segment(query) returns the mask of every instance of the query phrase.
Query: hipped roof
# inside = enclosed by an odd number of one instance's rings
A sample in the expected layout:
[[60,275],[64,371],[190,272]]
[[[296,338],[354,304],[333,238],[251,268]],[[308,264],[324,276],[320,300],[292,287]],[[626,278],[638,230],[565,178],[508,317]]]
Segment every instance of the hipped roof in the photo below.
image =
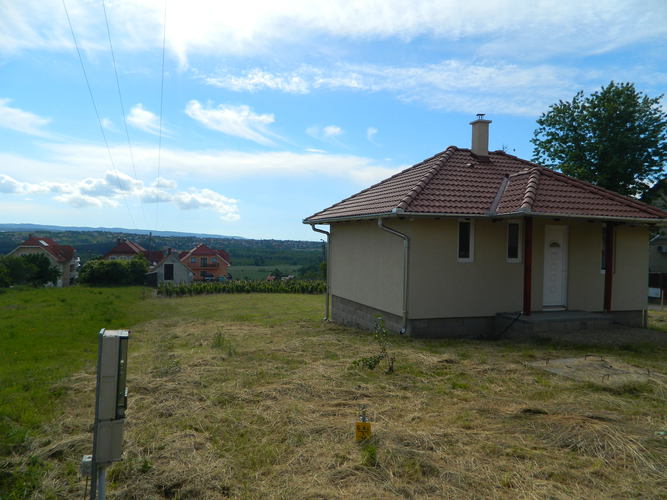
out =
[[60,245],[50,238],[30,235],[28,239],[21,243],[18,248],[25,247],[37,247],[41,248],[54,257],[57,261],[62,263],[70,261],[75,256],[75,250],[72,246],[66,245]]
[[482,216],[539,215],[658,221],[667,217],[667,212],[633,199],[573,178],[501,151],[490,152],[488,158],[479,157],[467,149],[451,146],[444,151],[305,219],[304,223],[322,223],[397,214],[447,216]]
[[217,256],[221,258],[229,265],[231,265],[231,258],[229,254],[225,250],[219,249],[212,249],[204,244],[199,244],[189,251],[181,252],[178,257],[182,260],[189,258],[193,256]]

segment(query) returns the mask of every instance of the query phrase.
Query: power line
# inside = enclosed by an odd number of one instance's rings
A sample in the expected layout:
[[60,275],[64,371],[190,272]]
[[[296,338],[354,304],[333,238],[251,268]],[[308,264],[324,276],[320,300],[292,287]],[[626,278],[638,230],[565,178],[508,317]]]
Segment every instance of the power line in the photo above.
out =
[[[102,4],[108,37],[114,72],[121,110],[123,121],[133,172],[135,179],[138,179],[133,152],[131,141],[127,124],[126,111],[125,113],[124,102],[120,85],[119,80],[114,52],[111,38],[109,22],[104,0],[102,0]],[[146,218],[144,209],[143,202],[140,202],[144,222],[146,222]]]
[[[162,56],[161,76],[160,99],[159,131],[157,175],[156,184],[159,190],[160,182],[161,156],[162,136],[163,103],[164,87],[164,71],[165,53],[166,31],[167,0],[165,0],[164,6],[163,23],[163,33]],[[156,206],[156,222],[155,227],[158,228],[159,205],[160,201],[158,195]]]
[[[86,84],[100,129],[108,154],[111,165],[114,170],[115,171],[119,172],[113,160],[109,145],[95,101],[85,67],[78,43],[69,14],[65,0],[62,0],[63,5],[69,26],[83,73]],[[123,198],[127,210],[134,227],[136,227],[136,224],[125,198]],[[123,190],[117,177],[116,182],[120,191]]]

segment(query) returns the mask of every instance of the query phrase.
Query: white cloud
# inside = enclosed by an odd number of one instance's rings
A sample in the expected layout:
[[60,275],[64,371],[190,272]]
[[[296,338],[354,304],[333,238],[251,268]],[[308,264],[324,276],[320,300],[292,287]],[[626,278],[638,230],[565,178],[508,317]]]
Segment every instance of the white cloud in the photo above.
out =
[[[96,207],[115,207],[119,205],[119,201],[125,198],[135,197],[145,203],[171,203],[182,210],[207,209],[216,212],[223,221],[237,221],[240,217],[236,200],[222,195],[210,189],[191,189],[184,191],[171,193],[153,186],[146,187],[142,181],[130,177],[118,171],[107,171],[102,178],[86,178],[77,182],[68,183],[40,182],[32,183],[19,181],[5,174],[0,174],[0,192],[14,194],[55,194],[54,200],[77,208]],[[174,181],[165,181],[164,186],[175,186]]]
[[0,173],[0,193],[20,193],[24,192],[24,186],[23,184],[8,176]]
[[[223,150],[188,150],[163,147],[161,153],[161,178],[175,179],[181,185],[191,181],[193,174],[212,183],[222,183],[235,179],[273,176],[277,178],[314,176],[350,180],[362,186],[381,180],[407,166],[390,165],[362,156],[338,154],[327,154],[319,150],[312,152],[290,152],[286,151],[250,152]],[[44,179],[52,179],[57,171],[58,183],[49,183],[49,189],[78,183],[82,172],[105,172],[109,167],[108,151],[101,145],[66,143],[47,143],[41,145],[44,160],[38,161],[13,154],[0,152],[0,165],[4,166],[5,174],[15,179],[30,176],[26,181],[45,186]],[[134,144],[133,151],[138,177],[154,179],[158,148]],[[111,145],[111,153],[120,172],[132,172],[132,164],[125,144]]]
[[104,129],[114,132],[116,131],[116,129],[113,123],[109,118],[103,117],[101,120],[101,124]]
[[310,136],[316,139],[332,143],[341,144],[336,138],[344,133],[341,127],[334,125],[329,125],[322,127],[316,125],[312,125],[306,129],[306,133]]
[[44,131],[43,127],[47,125],[51,120],[21,109],[9,106],[11,99],[5,98],[0,98],[0,127],[31,135],[45,137],[49,136],[48,132]]
[[374,127],[368,127],[366,134],[368,140],[373,143],[375,144],[374,136],[378,133],[378,129]]
[[[327,68],[317,68],[310,66],[300,66],[290,74],[279,74],[276,79],[297,79],[303,83],[298,93],[308,93],[319,89],[373,92],[389,92],[406,102],[419,102],[433,108],[459,112],[472,113],[488,111],[518,115],[537,115],[554,101],[555,97],[568,97],[581,88],[581,82],[590,78],[586,71],[547,65],[522,66],[505,63],[469,63],[462,60],[449,59],[438,63],[419,66],[393,66],[366,64],[340,64]],[[232,90],[243,89],[239,82],[255,70],[251,70],[247,73],[235,76],[221,74],[206,79],[211,84]],[[313,137],[320,137],[323,131],[311,126],[307,132]],[[280,90],[291,92],[288,87]],[[254,89],[260,88],[256,82]]]
[[161,188],[175,189],[177,186],[177,182],[173,180],[167,179],[163,177],[158,178],[160,179],[155,179],[151,185],[152,187]]
[[[128,123],[136,128],[155,135],[159,135],[160,129],[159,117],[150,111],[144,108],[142,104],[138,102],[131,110],[126,119]],[[166,131],[163,126],[162,132],[164,135]]]
[[323,128],[323,135],[326,137],[335,137],[341,135],[343,132],[342,128],[338,126],[334,125],[328,125]]
[[235,221],[240,218],[238,213],[237,200],[226,197],[209,189],[192,189],[186,192],[181,192],[174,196],[173,201],[180,208],[184,210],[207,208],[213,209],[219,214],[221,219],[225,221]]
[[[429,37],[442,40],[482,42],[482,55],[515,54],[519,57],[549,53],[567,53],[586,56],[643,41],[664,40],[667,36],[667,11],[662,0],[582,0],[575,2],[508,0],[465,2],[454,0],[414,0],[407,9],[403,0],[358,0],[352,3],[326,0],[304,0],[224,2],[213,0],[193,0],[188,2],[169,2],[167,13],[167,49],[185,65],[191,54],[241,54],[274,52],[277,45],[292,46],[320,36],[367,40],[392,38],[408,40],[418,37]],[[59,0],[23,0],[19,2],[4,2],[0,25],[0,51],[10,53],[29,49],[70,50],[71,41],[65,16],[52,14],[63,10]],[[152,0],[108,3],[107,12],[118,33],[116,44],[119,50],[149,51],[161,47],[162,39],[163,2]],[[98,4],[91,2],[68,2],[71,17],[84,50],[106,50],[104,22]],[[279,85],[296,85],[287,80]]]
[[312,153],[326,153],[326,150],[315,148],[306,148],[305,151]]
[[253,141],[260,144],[267,145],[275,144],[266,136],[271,135],[275,137],[267,128],[275,119],[273,114],[256,114],[246,105],[235,106],[231,105],[220,105],[216,107],[204,107],[198,100],[192,100],[187,103],[185,111],[188,116],[210,129],[229,135]]

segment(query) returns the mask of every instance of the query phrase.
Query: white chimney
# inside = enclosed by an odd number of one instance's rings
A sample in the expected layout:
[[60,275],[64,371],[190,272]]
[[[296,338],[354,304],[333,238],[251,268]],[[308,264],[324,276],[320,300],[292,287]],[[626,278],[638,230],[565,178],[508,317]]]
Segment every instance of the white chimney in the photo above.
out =
[[472,145],[471,150],[476,155],[483,158],[488,158],[489,153],[488,149],[489,129],[490,120],[484,119],[485,114],[477,114],[477,119],[469,123],[472,125]]

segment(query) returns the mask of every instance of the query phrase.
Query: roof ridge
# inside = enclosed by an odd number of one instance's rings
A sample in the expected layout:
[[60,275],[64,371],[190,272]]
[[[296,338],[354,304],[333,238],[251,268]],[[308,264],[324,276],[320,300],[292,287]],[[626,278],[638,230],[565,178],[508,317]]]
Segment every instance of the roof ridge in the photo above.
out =
[[624,195],[619,194],[607,189],[590,183],[544,167],[540,167],[546,174],[558,178],[563,181],[572,185],[577,185],[590,192],[594,192],[610,200],[619,202],[631,207],[662,217],[666,217],[667,213],[661,209]]
[[526,212],[532,212],[533,204],[535,200],[539,183],[540,172],[541,173],[539,168],[533,168],[529,170],[530,174],[526,186],[524,197],[520,206],[520,210]]
[[493,215],[497,214],[497,210],[500,203],[509,184],[511,175],[506,174],[501,180],[498,190],[493,200],[488,213],[489,215]]
[[428,158],[405,169],[362,190],[314,214],[304,219],[304,222],[315,217],[320,214],[336,207],[353,198],[355,198],[372,189],[382,184],[386,183],[400,175],[410,170],[421,166],[437,157],[446,153],[451,150],[453,152],[457,150],[457,146],[451,145],[443,151],[435,154]]
[[[411,202],[416,198],[439,170],[443,167],[445,163],[453,154],[453,150],[448,149],[438,155],[440,156],[431,168],[429,168],[426,172],[399,202],[396,207],[404,210],[408,208]],[[430,161],[436,156],[429,158]]]
[[492,153],[506,156],[525,164],[529,165],[534,168],[539,168],[543,173],[552,174],[571,184],[580,186],[590,192],[595,192],[608,199],[619,202],[631,207],[646,211],[655,215],[662,217],[667,217],[667,212],[653,206],[627,196],[593,184],[589,182],[567,175],[557,171],[507,153],[501,150],[498,150]]

